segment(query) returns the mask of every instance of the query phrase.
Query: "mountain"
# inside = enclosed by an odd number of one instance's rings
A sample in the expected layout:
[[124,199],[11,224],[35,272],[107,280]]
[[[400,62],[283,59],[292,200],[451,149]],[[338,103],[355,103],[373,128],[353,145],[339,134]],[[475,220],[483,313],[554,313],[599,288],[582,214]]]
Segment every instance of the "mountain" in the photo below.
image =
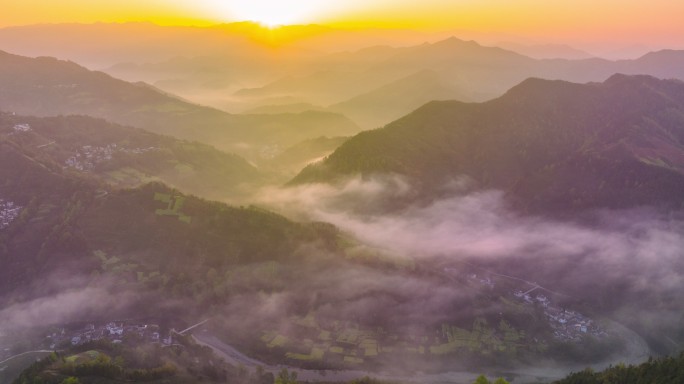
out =
[[621,364],[617,366],[611,366],[602,371],[598,372],[588,369],[578,372],[571,373],[565,378],[554,382],[553,384],[589,384],[610,383],[633,384],[646,382],[659,383],[678,383],[684,381],[684,353],[677,356],[662,357],[655,359],[649,358],[649,360],[639,365],[627,365]]
[[287,104],[265,105],[253,108],[244,113],[251,114],[271,114],[294,113],[300,113],[308,111],[324,111],[325,108],[318,106],[306,103],[290,103],[292,104]]
[[[633,60],[609,60],[583,56],[576,52],[572,59],[564,58],[535,59],[507,49],[480,45],[474,41],[466,41],[454,37],[440,41],[402,48],[379,48],[354,52],[343,55],[330,55],[308,61],[286,75],[261,87],[244,88],[236,92],[229,104],[239,101],[248,105],[269,105],[265,100],[272,97],[291,98],[296,101],[320,105],[329,105],[329,110],[342,113],[366,128],[374,128],[388,123],[428,101],[444,99],[454,99],[462,101],[486,101],[500,96],[512,87],[530,77],[580,82],[603,81],[616,73],[637,75],[646,74],[662,78],[684,79],[684,51],[657,51]],[[543,50],[562,51],[564,47],[548,46]]]
[[502,48],[513,51],[532,58],[539,59],[564,59],[575,60],[588,59],[594,57],[594,55],[567,45],[561,44],[537,44],[529,45],[512,42],[502,42],[495,45]]
[[304,141],[286,149],[279,154],[270,159],[267,159],[259,163],[260,168],[272,170],[276,171],[278,174],[289,175],[285,181],[290,179],[295,176],[301,169],[310,164],[321,160],[332,153],[349,138],[347,137],[321,137],[319,138]]
[[103,73],[90,71],[74,63],[44,57],[32,59],[1,52],[0,58],[0,105],[4,110],[26,115],[47,116],[78,114],[103,118],[116,123],[133,126],[157,133],[210,144],[220,149],[238,153],[246,157],[257,158],[264,147],[278,145],[286,147],[306,139],[327,135],[348,135],[359,131],[355,124],[343,116],[324,112],[307,112],[296,114],[264,115],[233,115],[214,109],[195,105],[155,89],[145,84],[133,84],[115,79]]
[[[274,103],[262,99],[288,96],[293,102],[327,106],[343,102],[424,70],[434,71],[450,85],[456,86],[467,100],[483,101],[500,96],[508,89],[529,77],[556,79],[578,82],[603,81],[614,73],[647,74],[665,78],[682,78],[683,59],[655,52],[661,59],[652,64],[642,59],[613,61],[585,56],[567,47],[554,45],[522,47],[502,43],[502,47],[486,46],[454,37],[443,39],[444,34],[429,34],[400,30],[345,30],[312,25],[284,27],[271,31],[253,23],[237,23],[208,27],[164,27],[146,23],[100,24],[88,25],[66,24],[0,28],[0,49],[31,56],[46,55],[69,59],[95,69],[106,69],[109,74],[131,81],[144,81],[192,101],[235,113]],[[344,135],[348,133],[320,133],[324,135]]]
[[[412,92],[416,89],[410,83],[427,73],[434,73],[424,86],[428,89],[438,87],[455,90],[446,96],[463,100],[485,101],[499,96],[512,87],[530,77],[563,80],[577,82],[603,81],[615,73],[634,74],[646,74],[663,78],[675,78],[684,79],[684,58],[681,51],[665,51],[653,52],[637,59],[613,61],[599,58],[556,58],[536,59],[501,47],[485,46],[473,41],[466,41],[452,37],[437,42],[387,50],[381,50],[382,54],[376,54],[371,51],[359,51],[344,57],[332,55],[309,61],[290,73],[261,87],[245,88],[235,93],[235,97],[252,101],[273,96],[289,96],[315,104],[328,104],[335,110],[344,111],[363,123],[369,114],[358,112],[362,104],[387,100],[394,100],[409,107],[416,107]],[[377,118],[370,122],[371,126],[381,125],[391,121]],[[361,60],[365,54],[375,56],[366,60]],[[397,112],[389,113],[387,117],[398,117]],[[400,92],[388,96],[395,89]],[[440,96],[445,92],[436,92],[436,96]],[[431,92],[426,92],[424,96],[431,96]],[[340,65],[347,62],[351,65]]]
[[285,76],[277,80],[260,87],[240,89],[233,96],[243,99],[249,100],[288,96],[301,99],[313,104],[321,104],[326,105],[339,102],[355,96],[361,93],[367,92],[397,79],[403,72],[398,75],[393,72],[377,73],[373,71],[366,71],[351,67],[351,69],[314,70],[310,73]]
[[624,73],[630,74],[637,73],[643,73],[662,78],[671,78],[684,79],[684,68],[681,67],[684,62],[684,51],[680,50],[661,50],[648,53],[634,60],[623,60],[617,62],[618,68]]
[[0,113],[0,139],[38,158],[48,159],[69,171],[95,177],[109,184],[120,187],[133,187],[152,181],[160,181],[194,194],[217,199],[236,197],[247,192],[265,179],[260,172],[241,157],[220,151],[206,144],[184,141],[106,122],[102,120],[84,116],[77,116],[41,118],[12,115],[8,113]]
[[[59,352],[54,352],[33,363],[15,376],[14,381],[10,375],[4,383],[26,384],[31,383],[94,383],[111,384],[121,382],[172,383],[195,382],[221,383],[229,379],[239,378],[246,384],[258,384],[264,380],[270,384],[274,382],[274,375],[263,371],[249,372],[243,367],[241,369],[228,363],[210,350],[197,343],[190,337],[174,334],[173,345],[164,345],[157,340],[167,337],[159,334],[164,331],[156,324],[145,324],[140,336],[113,341],[102,339],[81,345],[72,346],[68,339]],[[157,341],[152,343],[152,337],[156,337]]]
[[[45,294],[54,288],[48,281],[62,273],[69,274],[71,282],[82,283],[78,276],[98,280],[100,272],[121,282],[119,291],[144,281],[145,285],[137,288],[139,292],[160,289],[164,292],[195,292],[191,285],[204,279],[208,270],[212,268],[223,273],[237,265],[275,261],[286,262],[296,259],[298,250],[310,243],[326,244],[328,235],[337,236],[331,226],[296,223],[276,214],[254,207],[235,207],[190,196],[157,182],[130,189],[115,189],[86,173],[72,172],[50,156],[40,151],[26,149],[3,136],[0,140],[0,261],[0,303],[11,298],[11,292],[24,298],[28,295]],[[38,290],[23,289],[38,281],[46,283]],[[62,151],[61,144],[53,151]]]
[[328,182],[359,174],[394,173],[404,175],[423,189],[423,197],[433,197],[449,178],[466,176],[474,180],[478,187],[502,189],[524,210],[563,211],[604,207],[628,207],[650,204],[682,208],[684,183],[684,83],[676,80],[660,80],[647,76],[615,75],[603,83],[578,84],[561,81],[529,79],[508,91],[503,97],[484,103],[432,102],[384,128],[361,133],[346,142],[323,162],[306,167],[292,183]]
[[[0,321],[5,329],[37,326],[38,340],[28,340],[17,351],[41,350],[47,341],[43,329],[59,329],[72,322],[108,322],[118,319],[154,318],[189,324],[212,317],[206,337],[214,337],[263,362],[309,368],[309,372],[322,369],[383,369],[413,363],[407,370],[465,369],[510,361],[537,362],[542,355],[568,359],[564,342],[555,339],[545,314],[514,300],[511,291],[528,284],[500,277],[495,286],[485,286],[471,277],[479,268],[463,264],[446,269],[442,263],[395,257],[392,252],[363,245],[326,223],[296,222],[258,207],[235,207],[190,196],[157,182],[129,189],[111,188],[96,174],[71,171],[48,146],[37,149],[14,137],[32,133],[33,127],[20,122],[9,139],[0,138],[0,266]],[[603,356],[621,350],[614,337],[573,343],[578,356]],[[481,334],[493,335],[498,342],[472,349],[469,343],[453,342],[456,333],[479,340]],[[339,139],[322,139],[309,145],[315,149]],[[69,149],[65,140],[54,151]],[[350,350],[342,356],[338,342]],[[315,346],[309,342],[325,335]],[[379,348],[380,342],[392,348]]]
[[437,100],[450,100],[455,99],[463,101],[468,101],[467,97],[448,81],[435,72],[428,70],[423,70],[366,93],[359,95],[341,103],[330,106],[329,110],[343,114],[366,127],[373,128],[383,125],[398,118],[430,101]]
[[376,64],[375,71],[379,72],[386,71],[411,70],[415,71],[430,69],[448,79],[471,99],[482,101],[502,95],[505,91],[529,77],[563,80],[575,82],[603,81],[615,73],[634,75],[645,74],[663,78],[673,78],[684,79],[684,51],[660,51],[647,54],[637,59],[612,61],[598,58],[577,59],[534,59],[506,49],[481,45],[474,41],[464,41],[453,37],[435,43],[406,48],[391,58]]

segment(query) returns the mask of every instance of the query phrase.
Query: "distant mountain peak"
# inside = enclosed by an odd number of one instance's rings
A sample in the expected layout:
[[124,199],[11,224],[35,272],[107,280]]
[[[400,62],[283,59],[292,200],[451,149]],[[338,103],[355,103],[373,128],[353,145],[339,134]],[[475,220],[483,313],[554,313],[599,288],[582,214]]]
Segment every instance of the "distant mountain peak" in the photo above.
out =
[[671,59],[678,58],[680,59],[684,57],[684,50],[666,49],[661,50],[649,52],[640,57],[638,60],[654,58],[665,59]]
[[647,75],[629,75],[620,73],[616,73],[608,78],[603,84],[606,85],[624,84],[627,83],[631,84],[644,83],[648,82],[655,83],[663,82],[663,81],[653,76]]
[[438,41],[432,44],[434,46],[464,46],[479,47],[483,47],[479,43],[473,40],[465,40],[452,36],[442,40]]

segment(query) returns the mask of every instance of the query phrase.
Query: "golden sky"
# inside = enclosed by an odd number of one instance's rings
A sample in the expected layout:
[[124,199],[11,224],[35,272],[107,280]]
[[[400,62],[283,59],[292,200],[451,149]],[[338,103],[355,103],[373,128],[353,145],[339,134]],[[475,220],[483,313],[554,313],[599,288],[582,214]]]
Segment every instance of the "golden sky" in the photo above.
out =
[[658,43],[663,44],[684,43],[684,1],[680,0],[59,0],[1,0],[0,26],[22,25],[39,23],[148,21],[164,25],[206,25],[236,21],[253,20],[268,24],[314,23],[348,27],[396,27],[426,30],[465,30],[501,33],[529,37],[546,37],[552,39],[584,41],[595,39]]

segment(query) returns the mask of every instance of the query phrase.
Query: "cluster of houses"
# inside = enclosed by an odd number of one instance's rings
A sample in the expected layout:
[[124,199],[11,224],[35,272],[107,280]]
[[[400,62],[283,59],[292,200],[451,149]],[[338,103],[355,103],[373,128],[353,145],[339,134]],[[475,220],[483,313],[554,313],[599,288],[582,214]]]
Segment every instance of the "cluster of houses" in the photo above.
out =
[[19,215],[22,207],[18,205],[11,201],[0,199],[0,229],[3,229],[10,225],[10,223],[16,219]]
[[515,291],[514,296],[523,301],[529,304],[537,303],[543,307],[544,313],[549,321],[549,323],[554,332],[554,337],[560,340],[567,341],[580,341],[584,335],[590,334],[596,337],[606,336],[606,332],[602,329],[591,319],[577,312],[563,309],[554,306],[549,298],[542,294],[537,294],[533,297],[529,292]]
[[30,124],[24,123],[20,124],[17,124],[13,126],[14,133],[15,132],[27,132],[31,131],[31,127]]
[[[554,306],[551,299],[545,295],[537,292],[543,288],[533,283],[528,283],[533,286],[527,291],[516,290],[512,293],[518,300],[528,305],[538,305],[542,307],[545,314],[554,333],[554,338],[565,341],[580,341],[584,335],[591,335],[595,337],[602,337],[608,334],[591,319],[577,312],[567,310]],[[468,279],[481,285],[490,288],[494,288],[495,284],[490,277],[482,276],[472,273],[467,275]],[[445,268],[445,272],[449,272],[452,268]]]
[[154,343],[160,343],[164,345],[173,345],[173,337],[171,332],[165,337],[161,336],[159,326],[155,324],[128,324],[121,322],[110,322],[104,325],[98,326],[94,324],[88,324],[85,328],[74,331],[70,331],[63,329],[57,330],[46,336],[49,341],[49,349],[55,349],[65,345],[70,345],[74,346],[83,344],[92,341],[107,339],[115,343],[121,343],[126,336],[134,335],[143,341]]
[[558,339],[568,341],[580,341],[583,335],[589,334],[598,337],[607,336],[606,332],[602,329],[589,318],[573,311],[563,310],[553,307],[549,307],[544,311],[554,331],[554,336]]
[[104,147],[86,145],[80,148],[76,154],[68,158],[65,162],[65,166],[81,171],[86,171],[91,170],[98,164],[112,159],[113,155],[117,150],[117,144],[111,144]]
[[72,156],[65,161],[65,166],[81,171],[89,171],[95,168],[95,166],[101,163],[112,160],[115,153],[123,153],[140,154],[159,149],[155,147],[129,149],[120,147],[116,144],[109,144],[105,146],[93,146],[89,145],[83,146]]

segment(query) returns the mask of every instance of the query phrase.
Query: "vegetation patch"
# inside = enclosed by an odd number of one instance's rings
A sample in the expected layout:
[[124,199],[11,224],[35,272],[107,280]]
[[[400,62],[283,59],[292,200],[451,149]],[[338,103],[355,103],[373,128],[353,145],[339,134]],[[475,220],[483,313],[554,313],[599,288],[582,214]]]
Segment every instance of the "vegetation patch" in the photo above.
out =
[[173,196],[169,194],[159,193],[155,193],[154,198],[155,201],[159,201],[167,204],[167,209],[158,209],[154,212],[158,215],[163,216],[173,216],[178,217],[179,221],[187,223],[191,223],[192,219],[191,217],[184,214],[181,211],[185,202],[185,196]]

